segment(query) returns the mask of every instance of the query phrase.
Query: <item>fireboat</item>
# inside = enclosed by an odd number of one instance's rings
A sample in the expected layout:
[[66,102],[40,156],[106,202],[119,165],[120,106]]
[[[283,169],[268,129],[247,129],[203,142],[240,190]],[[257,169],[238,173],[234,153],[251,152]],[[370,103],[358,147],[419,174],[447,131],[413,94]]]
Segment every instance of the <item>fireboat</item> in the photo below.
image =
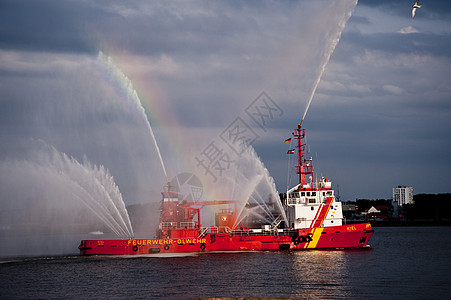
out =
[[[79,246],[81,255],[143,255],[163,253],[199,253],[245,251],[264,251],[297,250],[369,248],[368,243],[374,231],[370,223],[348,224],[343,224],[343,218],[341,202],[336,201],[331,182],[326,177],[313,181],[313,166],[311,158],[306,158],[305,130],[300,125],[291,133],[295,140],[295,150],[297,150],[297,159],[296,172],[299,176],[299,184],[279,195],[279,199],[272,201],[281,201],[283,212],[274,212],[274,221],[270,224],[261,224],[244,220],[237,223],[238,217],[237,201],[224,200],[206,201],[189,201],[179,198],[179,194],[169,183],[162,193],[159,227],[155,238],[145,239],[82,240]],[[233,209],[221,209],[215,215],[215,226],[201,227],[200,210],[207,205],[224,205],[233,206]]]

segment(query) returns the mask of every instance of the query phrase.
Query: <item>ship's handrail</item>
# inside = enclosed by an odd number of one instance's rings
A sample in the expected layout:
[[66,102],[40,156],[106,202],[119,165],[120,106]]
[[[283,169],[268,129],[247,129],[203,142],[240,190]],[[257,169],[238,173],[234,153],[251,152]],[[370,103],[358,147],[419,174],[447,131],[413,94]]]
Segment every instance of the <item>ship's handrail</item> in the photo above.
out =
[[323,197],[319,196],[305,196],[299,197],[293,196],[289,196],[287,200],[287,204],[291,205],[298,204],[306,205],[326,203],[326,198],[324,195]]
[[337,218],[339,217],[334,217],[332,218],[318,218],[314,219],[300,218],[302,222],[320,221],[335,220],[339,220],[339,219],[343,220],[344,218],[345,217]]
[[161,229],[170,229],[177,228],[177,222],[161,222],[160,225]]
[[216,234],[217,233],[230,233],[233,231],[230,227],[226,226],[222,226],[218,227],[216,226],[213,226],[209,227],[202,227],[200,230],[200,235],[208,233]]
[[161,222],[160,224],[160,228],[163,229],[191,229],[196,228],[196,226],[195,222],[179,222],[181,223],[175,222]]
[[[297,229],[293,229],[265,230],[261,229],[239,230],[233,230],[227,227],[227,231],[219,231],[221,232],[216,231],[212,232],[210,231],[210,227],[203,227],[201,233],[200,233],[198,238],[202,238],[203,237],[208,233],[227,233],[231,235],[232,236],[258,236],[281,235],[285,235],[292,236],[298,234],[299,229],[308,229],[308,227],[304,228]],[[224,229],[226,228],[225,226]]]
[[209,227],[203,227],[202,229],[201,227],[201,232],[199,233],[198,238],[202,238],[203,237],[208,233],[209,229]]
[[180,222],[180,226],[179,228],[188,228],[192,229],[190,228],[195,228],[195,226],[194,222]]
[[[272,227],[268,229],[255,229],[257,228],[242,230],[243,229],[236,230],[230,229],[232,228],[226,226],[222,227],[210,226],[212,227],[202,227],[199,234],[198,238],[202,238],[209,233],[213,234],[222,233],[227,233],[233,236],[255,236],[278,235],[292,235],[299,229],[279,229]],[[313,221],[324,221],[333,220],[344,219],[343,217],[341,218],[336,218],[312,219],[302,218],[302,222],[305,222],[309,223]],[[306,229],[310,227],[305,227]]]
[[279,224],[283,221],[283,217],[284,216],[280,215],[271,223],[271,227],[275,230],[277,231],[277,228]]
[[291,230],[285,229],[280,231],[278,230],[263,230],[255,231],[251,229],[252,230],[234,230],[230,232],[231,235],[236,236],[262,236],[275,235],[286,234],[284,235],[292,234],[296,231],[295,230]]

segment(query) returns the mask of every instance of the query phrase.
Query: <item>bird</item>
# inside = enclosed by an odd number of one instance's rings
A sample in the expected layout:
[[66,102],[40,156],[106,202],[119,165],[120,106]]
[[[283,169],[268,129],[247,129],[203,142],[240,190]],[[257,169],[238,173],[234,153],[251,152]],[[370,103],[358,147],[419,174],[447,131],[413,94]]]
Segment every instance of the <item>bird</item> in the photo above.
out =
[[413,7],[412,12],[412,18],[413,20],[416,12],[416,9],[421,7],[421,5],[419,5],[419,0],[416,0],[415,4],[411,7]]

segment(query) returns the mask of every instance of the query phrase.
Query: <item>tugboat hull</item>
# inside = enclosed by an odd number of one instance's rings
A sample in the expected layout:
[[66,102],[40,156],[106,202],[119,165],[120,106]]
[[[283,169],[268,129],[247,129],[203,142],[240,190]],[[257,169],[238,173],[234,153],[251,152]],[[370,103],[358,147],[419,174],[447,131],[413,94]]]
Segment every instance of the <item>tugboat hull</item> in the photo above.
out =
[[362,223],[364,224],[345,225],[330,227],[300,229],[290,234],[281,233],[276,235],[272,234],[255,235],[251,233],[242,232],[226,233],[208,233],[204,237],[196,238],[188,238],[142,239],[102,240],[82,240],[79,248],[82,255],[138,255],[162,253],[189,253],[247,251],[309,250],[322,249],[338,249],[365,248],[373,232],[370,223]]

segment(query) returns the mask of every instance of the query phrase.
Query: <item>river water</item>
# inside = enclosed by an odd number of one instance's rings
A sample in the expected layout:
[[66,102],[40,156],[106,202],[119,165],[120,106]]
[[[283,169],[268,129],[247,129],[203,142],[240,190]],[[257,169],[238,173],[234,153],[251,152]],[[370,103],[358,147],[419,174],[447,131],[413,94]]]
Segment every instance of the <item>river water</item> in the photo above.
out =
[[377,227],[370,242],[372,248],[365,250],[309,251],[295,252],[260,252],[140,257],[82,257],[75,255],[52,257],[6,258],[0,259],[0,299],[106,299],[193,299],[215,297],[247,297],[313,299],[451,299],[451,227]]

